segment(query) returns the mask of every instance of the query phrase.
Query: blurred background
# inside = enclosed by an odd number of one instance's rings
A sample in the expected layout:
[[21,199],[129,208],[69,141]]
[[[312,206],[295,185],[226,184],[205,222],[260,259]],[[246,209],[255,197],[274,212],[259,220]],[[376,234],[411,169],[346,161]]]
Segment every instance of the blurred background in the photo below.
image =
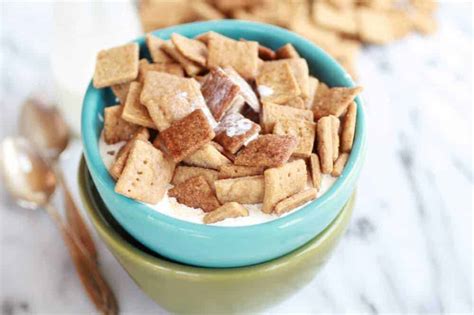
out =
[[[473,53],[473,5],[471,1],[383,0],[245,0],[80,1],[1,1],[0,36],[0,139],[17,133],[19,111],[26,98],[35,95],[56,104],[75,135],[79,135],[80,111],[83,93],[92,75],[97,51],[126,42],[146,32],[171,25],[200,20],[235,18],[275,24],[303,35],[333,55],[364,89],[363,97],[369,117],[369,151],[359,184],[357,202],[351,225],[330,262],[313,281],[296,295],[268,312],[273,313],[472,313],[473,301],[472,278],[472,213],[473,171],[472,167]],[[92,313],[94,309],[83,292],[63,243],[49,218],[41,213],[20,209],[0,188],[0,309],[2,314],[53,313]],[[124,313],[165,313],[138,289],[97,238],[101,266],[115,292]],[[77,198],[76,171],[81,152],[80,141],[76,138],[69,146],[61,162],[68,183]]]

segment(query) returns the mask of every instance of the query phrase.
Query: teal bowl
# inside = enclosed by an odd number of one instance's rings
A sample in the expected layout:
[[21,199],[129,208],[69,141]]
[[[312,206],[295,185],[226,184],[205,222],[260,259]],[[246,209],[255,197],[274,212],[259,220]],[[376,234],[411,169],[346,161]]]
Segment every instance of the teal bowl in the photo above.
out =
[[[360,98],[356,98],[357,108],[357,123],[354,143],[351,155],[342,174],[331,188],[322,196],[299,210],[276,220],[256,225],[229,228],[192,223],[166,216],[140,203],[114,192],[115,183],[109,174],[101,158],[99,151],[99,139],[103,124],[103,113],[104,107],[115,104],[115,98],[110,89],[96,89],[90,84],[84,98],[82,113],[82,138],[86,163],[100,195],[113,216],[127,232],[149,249],[169,259],[191,265],[207,267],[239,267],[261,263],[284,255],[302,246],[319,234],[333,221],[353,193],[362,167],[366,149],[366,124],[364,108]],[[191,23],[158,30],[152,33],[167,40],[174,31],[190,38],[208,31],[215,31],[236,39],[243,38],[257,41],[270,48],[275,49],[287,43],[293,44],[303,58],[307,60],[311,73],[330,86],[355,86],[350,77],[336,61],[321,49],[299,35],[281,28],[264,24],[232,20]],[[141,46],[140,57],[148,57],[143,36],[135,41]]]

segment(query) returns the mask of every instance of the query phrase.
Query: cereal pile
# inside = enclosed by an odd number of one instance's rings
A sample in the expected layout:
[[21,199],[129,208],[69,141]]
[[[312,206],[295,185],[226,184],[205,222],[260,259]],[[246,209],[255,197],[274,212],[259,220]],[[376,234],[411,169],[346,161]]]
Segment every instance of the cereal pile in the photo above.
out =
[[436,22],[434,16],[437,5],[436,0],[191,0],[141,0],[139,7],[139,12],[143,27],[146,32],[172,25],[193,21],[231,18],[254,21],[272,24],[287,28],[302,35],[320,46],[332,55],[355,77],[354,62],[362,44],[385,44],[401,38],[414,31],[424,34],[430,34],[436,30]]
[[126,141],[109,170],[116,182],[115,192],[146,203],[155,204],[167,194],[188,207],[202,209],[206,214],[203,219],[204,223],[213,223],[229,218],[249,215],[245,204],[262,204],[262,212],[280,215],[315,199],[321,184],[321,174],[341,175],[351,150],[355,131],[357,106],[354,101],[361,88],[330,87],[309,74],[308,64],[289,43],[274,51],[253,41],[235,40],[214,32],[209,32],[192,39],[174,33],[169,40],[163,40],[151,34],[146,35],[146,43],[153,62],[139,58],[139,45],[134,43],[105,50],[98,53],[93,83],[96,88],[111,88],[121,104],[105,107],[103,136],[106,143],[110,144]]

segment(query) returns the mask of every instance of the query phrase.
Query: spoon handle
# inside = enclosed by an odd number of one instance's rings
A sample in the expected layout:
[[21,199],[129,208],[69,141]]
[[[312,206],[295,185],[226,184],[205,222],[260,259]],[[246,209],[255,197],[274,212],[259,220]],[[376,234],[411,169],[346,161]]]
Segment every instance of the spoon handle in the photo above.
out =
[[97,250],[90,232],[72,197],[71,193],[64,178],[63,174],[60,168],[56,166],[55,168],[55,172],[63,188],[64,194],[64,199],[66,211],[66,219],[74,234],[77,235],[84,247],[88,252],[93,261],[96,262],[97,260]]
[[101,274],[96,263],[91,257],[89,252],[84,246],[82,242],[69,228],[63,221],[55,207],[48,203],[45,207],[47,211],[58,227],[72,259],[81,282],[90,298],[95,305],[98,311],[107,315],[114,315],[118,314],[118,306],[114,295],[106,281]]

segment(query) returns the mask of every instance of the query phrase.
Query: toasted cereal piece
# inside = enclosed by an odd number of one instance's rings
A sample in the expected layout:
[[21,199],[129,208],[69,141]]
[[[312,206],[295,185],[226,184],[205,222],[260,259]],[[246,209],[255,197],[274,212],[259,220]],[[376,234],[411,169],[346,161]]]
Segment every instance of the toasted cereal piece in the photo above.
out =
[[335,162],[334,165],[333,169],[331,173],[331,176],[335,177],[339,177],[341,175],[344,168],[346,164],[349,157],[349,154],[347,153],[342,153]]
[[341,142],[341,152],[350,152],[352,148],[354,137],[355,131],[357,110],[357,106],[355,102],[352,102],[347,109],[342,122],[342,129],[340,138]]
[[260,104],[258,99],[255,93],[252,88],[247,81],[240,76],[232,67],[226,67],[223,69],[232,81],[239,86],[240,90],[240,94],[244,99],[247,104],[257,113],[260,111]]
[[208,45],[211,37],[215,37],[225,39],[229,39],[229,38],[225,36],[220,34],[213,31],[210,31],[203,33],[196,36],[195,39],[200,41]]
[[225,219],[230,218],[245,217],[249,215],[248,211],[245,207],[240,204],[236,202],[230,202],[226,203],[212,212],[208,212],[203,218],[203,222],[206,224],[210,224],[225,220]]
[[310,76],[308,82],[308,88],[309,94],[307,98],[305,100],[305,109],[312,109],[314,101],[315,96],[319,85],[319,80],[316,78],[312,76]]
[[279,167],[267,169],[264,173],[264,179],[265,183],[263,204],[262,211],[265,213],[271,213],[278,202],[292,195],[301,191],[305,188],[307,181],[307,174],[306,165],[304,161],[300,159],[283,165]]
[[393,40],[395,36],[394,35],[392,25],[390,20],[385,12],[385,11],[364,7],[358,7],[356,10],[356,18],[358,29],[359,36],[362,41],[373,44],[385,44]]
[[328,116],[324,116],[318,120],[316,129],[317,135],[317,152],[320,159],[321,171],[324,174],[328,174],[332,172],[333,166],[333,155],[332,132],[332,119]]
[[154,204],[161,200],[172,177],[175,165],[164,156],[162,152],[152,146],[151,144],[141,140],[136,140],[131,149],[125,166],[119,178],[115,187],[115,192],[136,200],[152,204]]
[[143,83],[147,72],[150,71],[163,72],[167,73],[181,77],[184,77],[184,72],[183,68],[180,64],[176,63],[151,63],[145,62],[147,63],[141,63],[140,65],[140,69],[138,79],[141,83]]
[[214,138],[215,134],[206,117],[201,109],[197,109],[180,120],[178,120],[173,122],[170,127],[160,132],[157,138],[158,146],[171,156],[176,163],[181,161],[195,152],[204,145],[209,142]]
[[312,153],[309,162],[310,162],[311,178],[313,186],[317,191],[319,191],[321,186],[321,170],[320,161],[318,155],[314,153]]
[[207,56],[208,55],[207,46],[203,43],[199,41],[194,39],[190,39],[177,33],[173,33],[171,36],[171,39],[176,48],[183,56],[192,61],[193,61],[202,66],[206,66]]
[[147,128],[140,128],[133,136],[125,145],[121,147],[116,156],[114,163],[110,166],[109,172],[116,181],[120,176],[122,172],[128,158],[128,155],[135,141],[140,140],[144,141],[148,141],[150,136],[149,132]]
[[240,75],[246,79],[252,79],[256,76],[258,68],[258,43],[253,41],[237,41],[221,35],[216,36],[211,33],[209,38],[208,47],[208,68],[225,67],[230,66],[236,70]]
[[393,35],[395,39],[400,39],[408,35],[412,31],[414,27],[411,14],[405,9],[394,8],[389,10],[388,15],[392,25],[392,29]]
[[313,18],[317,24],[325,28],[329,29],[346,34],[351,35],[357,35],[357,26],[355,18],[355,14],[354,10],[350,7],[340,10],[336,8],[330,4],[319,1],[313,2]]
[[138,73],[138,69],[139,47],[137,43],[132,43],[100,51],[97,56],[93,81],[94,88],[98,88],[109,87],[116,84],[125,83],[136,79]]
[[305,158],[310,156],[313,150],[313,146],[315,139],[315,131],[316,127],[315,123],[302,120],[292,120],[282,119],[277,121],[272,132],[277,135],[294,136],[297,140],[297,146],[293,154],[294,157],[301,157]]
[[219,151],[213,142],[207,144],[202,147],[197,151],[183,160],[184,163],[188,165],[196,166],[218,170],[224,165],[231,164],[231,161]]
[[334,161],[338,158],[339,154],[339,148],[340,144],[339,137],[340,121],[337,117],[330,115],[331,123],[331,133],[332,141],[331,139],[332,145],[333,161]]
[[243,111],[245,107],[245,100],[241,94],[237,94],[232,101],[230,105],[228,110],[227,110],[226,114],[239,113]]
[[211,20],[224,19],[225,15],[215,8],[210,4],[205,1],[191,1],[190,4],[192,8],[198,19],[199,20]]
[[111,144],[116,143],[122,141],[126,141],[130,139],[133,135],[140,127],[126,121],[121,118],[123,107],[120,105],[115,105],[104,108],[104,126],[103,130],[104,134],[104,139],[107,144]]
[[289,106],[295,108],[301,109],[305,109],[305,103],[303,99],[303,98],[298,96],[291,99],[283,105]]
[[316,199],[317,195],[317,189],[311,188],[306,190],[299,192],[287,198],[282,200],[276,204],[274,211],[278,216],[282,214],[290,211],[298,207],[303,205],[312,200]]
[[274,60],[270,62],[264,62],[260,68],[260,71],[256,79],[257,87],[262,101],[273,102],[279,104],[283,104],[287,102],[291,99],[301,94],[301,92],[292,71],[290,66],[286,63],[280,64],[276,64]]
[[262,104],[262,110],[260,119],[260,123],[262,127],[263,133],[271,133],[277,120],[282,119],[287,119],[304,120],[308,121],[313,122],[313,112],[309,110],[298,109],[287,106],[278,105],[272,103],[266,102]]
[[198,176],[203,176],[211,187],[214,192],[215,188],[214,182],[218,179],[218,171],[205,168],[196,167],[182,166],[178,166],[175,171],[171,184],[177,185],[185,181],[190,178]]
[[141,1],[137,3],[141,22],[145,32],[170,26],[193,20],[194,18],[194,13],[187,0],[160,1],[152,0],[154,1],[147,0],[145,1]]
[[275,167],[286,163],[296,148],[297,144],[297,139],[292,136],[284,136],[270,134],[266,135],[260,136],[255,140],[251,141],[245,148],[241,150],[234,161],[235,165],[265,167]]
[[175,46],[172,41],[168,40],[170,41],[165,41],[165,42],[162,47],[162,49],[184,68],[186,73],[190,76],[193,76],[199,74],[204,68],[198,64],[190,60],[180,53],[178,49]]
[[[272,60],[274,60],[276,56],[275,52],[271,49],[265,46],[264,46],[259,43],[258,50],[258,54],[259,58],[265,61]],[[242,38],[240,38],[240,41],[246,41],[246,39]]]
[[[319,82],[319,83],[316,90],[315,97],[315,98],[320,96],[327,92],[330,88],[329,89],[328,85],[323,82]],[[314,105],[313,103],[312,108]]]
[[192,177],[181,183],[177,185],[168,191],[168,195],[177,199],[178,202],[186,205],[189,207],[202,209],[205,212],[209,212],[214,210],[220,206],[220,204],[215,195],[211,187],[206,180],[204,176],[195,176],[197,177]]
[[331,115],[338,117],[340,117],[351,103],[352,103],[357,95],[362,91],[362,87],[355,87],[351,88],[343,87],[335,87],[329,89],[321,94],[317,94],[314,101],[313,108],[314,115],[316,120],[324,116]]
[[264,169],[264,167],[259,167],[241,166],[230,164],[226,165],[223,165],[220,169],[218,176],[219,179],[234,178],[242,177],[259,175],[263,175]]
[[172,58],[163,51],[162,47],[165,42],[165,41],[157,37],[150,33],[149,32],[146,36],[146,44],[150,53],[152,59],[154,63],[174,63],[174,62],[173,58]]
[[217,180],[215,183],[217,199],[222,203],[231,202],[233,201],[245,204],[251,204],[262,203],[264,194],[264,177],[260,175],[261,176],[256,176],[233,178]]
[[224,149],[233,154],[235,154],[239,149],[253,138],[257,136],[260,130],[260,126],[238,113],[232,113],[226,115],[215,130],[216,136],[214,140],[221,145]]
[[216,123],[205,103],[198,84],[194,79],[182,78],[162,72],[156,72],[152,71],[147,73],[142,91],[140,97],[140,102],[147,107],[149,114],[159,131],[166,129],[175,121],[182,118],[198,108],[203,110],[207,117],[212,127],[216,126]]
[[240,91],[239,86],[232,81],[226,73],[220,68],[216,68],[211,70],[206,80],[202,85],[201,90],[207,105],[210,109],[214,117],[218,121],[220,121],[232,104],[233,101]]
[[120,103],[121,104],[125,104],[126,100],[130,85],[130,82],[126,82],[128,83],[123,83],[110,86],[114,94],[118,99]]
[[289,65],[301,92],[301,96],[305,98],[308,97],[309,93],[308,81],[309,79],[309,70],[308,65],[305,59],[301,58],[293,58],[289,59],[284,59],[272,61],[270,62],[276,67],[280,66],[283,64],[287,64]]
[[291,43],[288,43],[276,50],[276,58],[279,59],[285,59],[296,58],[300,58],[300,56],[294,47]]
[[124,105],[121,118],[126,121],[137,125],[146,127],[156,129],[156,127],[153,121],[150,116],[146,107],[140,103],[140,95],[142,88],[142,84],[138,82],[131,82],[129,92]]

